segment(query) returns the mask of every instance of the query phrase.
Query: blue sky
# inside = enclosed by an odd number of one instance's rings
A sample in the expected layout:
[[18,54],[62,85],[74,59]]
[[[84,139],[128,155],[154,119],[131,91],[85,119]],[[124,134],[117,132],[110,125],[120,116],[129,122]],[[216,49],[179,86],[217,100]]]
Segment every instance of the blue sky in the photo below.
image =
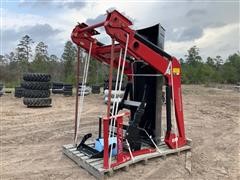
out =
[[[61,57],[65,41],[70,40],[71,31],[78,22],[94,23],[104,18],[107,9],[116,9],[123,13],[134,22],[133,28],[141,28],[153,25],[160,22],[166,30],[165,50],[171,54],[179,58],[184,56],[189,48],[195,45],[199,47],[202,57],[207,59],[207,56],[215,57],[217,55],[221,55],[224,59],[230,54],[239,51],[239,41],[240,37],[239,32],[239,1],[180,1],[123,1],[119,2],[113,1],[67,1],[51,0],[45,1],[41,0],[29,1],[26,0],[14,1],[1,0],[1,39],[2,43],[1,52],[3,54],[14,51],[16,46],[23,35],[29,34],[35,42],[35,46],[38,42],[42,41],[48,45],[49,54],[56,54]],[[101,40],[105,41],[104,36],[100,36]]]

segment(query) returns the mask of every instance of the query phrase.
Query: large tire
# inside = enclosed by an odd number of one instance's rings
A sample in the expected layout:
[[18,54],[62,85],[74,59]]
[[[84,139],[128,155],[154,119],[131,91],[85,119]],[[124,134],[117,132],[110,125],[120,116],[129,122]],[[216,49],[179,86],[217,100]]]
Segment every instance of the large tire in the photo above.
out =
[[64,93],[63,89],[52,89],[52,93],[55,94],[63,94]]
[[3,88],[3,84],[0,84],[0,90],[1,92]]
[[52,99],[50,98],[24,98],[23,101],[24,105],[27,105],[29,107],[47,107],[51,106]]
[[100,92],[100,86],[98,85],[93,85],[92,88],[92,93],[95,94],[99,94]]
[[72,96],[73,95],[72,91],[66,90],[68,91],[64,91],[63,94],[65,96]]
[[26,98],[48,98],[50,95],[50,90],[33,90],[25,89],[23,92],[23,96]]
[[26,89],[39,90],[49,90],[51,86],[51,83],[49,82],[39,82],[29,81],[25,81],[21,83],[21,86]]
[[63,87],[63,83],[59,82],[53,82],[52,84],[53,88],[55,86],[59,87]]
[[63,89],[66,90],[72,90],[73,86],[72,84],[64,84],[64,85]]
[[50,74],[35,73],[28,73],[23,75],[23,80],[28,81],[36,81],[45,82],[49,82],[51,78]]
[[53,82],[52,85],[52,89],[63,89],[63,83],[59,82]]
[[23,90],[25,90],[21,87],[15,87],[14,96],[18,98],[24,97],[23,96]]

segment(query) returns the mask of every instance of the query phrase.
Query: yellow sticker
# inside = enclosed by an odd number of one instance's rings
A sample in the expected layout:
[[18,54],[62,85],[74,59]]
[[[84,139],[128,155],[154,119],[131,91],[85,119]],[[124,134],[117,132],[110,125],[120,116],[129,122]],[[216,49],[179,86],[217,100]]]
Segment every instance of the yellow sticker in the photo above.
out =
[[173,74],[176,75],[180,75],[180,68],[173,68]]

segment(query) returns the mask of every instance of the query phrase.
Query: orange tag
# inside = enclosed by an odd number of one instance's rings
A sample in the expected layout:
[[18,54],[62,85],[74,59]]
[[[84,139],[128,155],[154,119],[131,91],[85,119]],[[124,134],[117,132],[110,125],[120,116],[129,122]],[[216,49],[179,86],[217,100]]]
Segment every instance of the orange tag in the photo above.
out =
[[180,68],[173,68],[173,74],[176,75],[180,75]]

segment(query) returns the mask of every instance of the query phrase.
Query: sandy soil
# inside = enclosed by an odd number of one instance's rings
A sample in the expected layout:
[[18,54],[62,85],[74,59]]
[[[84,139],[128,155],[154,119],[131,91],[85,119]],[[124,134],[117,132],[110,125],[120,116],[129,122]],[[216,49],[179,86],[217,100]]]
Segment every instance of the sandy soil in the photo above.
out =
[[[190,174],[185,168],[185,155],[167,157],[167,160],[159,159],[150,160],[147,165],[139,164],[131,166],[129,172],[121,171],[117,171],[114,176],[107,179],[240,179],[240,152],[239,148],[240,138],[240,93],[230,90],[224,90],[213,88],[206,88],[202,86],[184,86],[183,95],[185,113],[186,135],[193,140],[192,159],[192,171]],[[74,97],[65,97],[58,95],[52,96],[53,100],[53,107],[37,109],[27,108],[23,105],[22,100],[14,98],[13,95],[9,94],[0,98],[1,104],[1,168],[0,175],[1,179],[95,179],[83,169],[78,167],[75,163],[62,154],[62,145],[71,143],[73,142],[74,112]],[[103,103],[103,97],[95,95],[91,95],[86,97],[84,112],[81,122],[81,133],[83,134],[89,130],[96,131],[97,116],[106,111],[106,107]]]

